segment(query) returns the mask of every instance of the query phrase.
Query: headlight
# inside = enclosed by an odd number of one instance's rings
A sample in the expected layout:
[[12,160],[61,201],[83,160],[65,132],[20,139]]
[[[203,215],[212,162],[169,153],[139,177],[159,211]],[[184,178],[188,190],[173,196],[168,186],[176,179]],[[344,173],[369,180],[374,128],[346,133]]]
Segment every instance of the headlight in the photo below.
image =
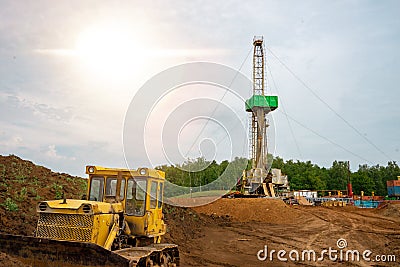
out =
[[46,202],[40,202],[38,205],[39,210],[41,211],[45,211],[46,210],[48,206]]
[[89,204],[84,204],[82,208],[83,212],[85,213],[89,213],[91,210],[91,205]]
[[89,166],[91,167],[88,167],[88,172],[90,173],[94,173],[95,169],[93,166]]
[[145,168],[141,168],[139,171],[140,175],[146,175],[147,171],[147,169]]

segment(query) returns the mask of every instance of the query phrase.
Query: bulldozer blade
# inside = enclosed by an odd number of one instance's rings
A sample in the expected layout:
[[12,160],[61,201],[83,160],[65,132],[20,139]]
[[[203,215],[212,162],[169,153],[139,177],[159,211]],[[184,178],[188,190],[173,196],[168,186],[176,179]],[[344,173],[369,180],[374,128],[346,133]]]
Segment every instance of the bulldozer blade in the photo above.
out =
[[20,236],[16,235],[0,234],[0,252],[3,252],[13,257],[26,264],[36,267],[73,267],[84,266],[91,267],[110,266],[132,267],[138,264],[131,257],[130,259],[111,251],[107,250],[102,247],[95,244],[69,241],[61,241],[42,238],[38,238],[30,236]]

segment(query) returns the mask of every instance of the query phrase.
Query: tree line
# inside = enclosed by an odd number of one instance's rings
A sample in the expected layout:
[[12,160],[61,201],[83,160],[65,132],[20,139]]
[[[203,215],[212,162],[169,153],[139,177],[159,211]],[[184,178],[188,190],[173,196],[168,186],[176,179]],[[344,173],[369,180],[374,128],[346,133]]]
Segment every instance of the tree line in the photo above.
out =
[[[386,180],[395,180],[400,174],[400,168],[395,161],[389,161],[386,166],[377,165],[369,166],[365,164],[359,166],[357,171],[349,171],[348,162],[334,161],[331,167],[327,168],[318,166],[310,161],[289,160],[285,160],[279,157],[274,157],[272,164],[272,168],[282,169],[282,173],[287,175],[292,190],[346,190],[349,177],[353,187],[353,193],[358,194],[362,191],[368,196],[373,192],[377,195],[387,196]],[[183,164],[157,166],[157,169],[163,170],[166,174],[167,180],[174,184],[189,187],[200,187],[211,183],[223,174],[238,177],[230,177],[239,180],[241,172],[232,167],[229,173],[225,172],[228,166],[247,166],[246,169],[251,169],[251,162],[246,159],[240,158],[236,158],[231,162],[225,160],[219,163],[215,161],[207,161],[203,158],[199,158],[186,160]],[[225,183],[222,180],[219,188],[216,182],[215,187],[219,189],[228,189],[223,187]]]

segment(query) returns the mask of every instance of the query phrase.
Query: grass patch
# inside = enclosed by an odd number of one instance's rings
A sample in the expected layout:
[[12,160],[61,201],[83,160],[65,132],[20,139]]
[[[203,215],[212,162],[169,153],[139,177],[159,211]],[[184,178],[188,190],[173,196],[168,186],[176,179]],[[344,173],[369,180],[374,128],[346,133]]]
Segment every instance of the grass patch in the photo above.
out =
[[81,189],[83,194],[85,194],[87,191],[87,185],[88,179],[80,179],[78,180],[80,183],[80,189]]
[[55,183],[54,182],[52,186],[55,191],[55,199],[62,199],[63,197],[63,186],[59,184]]
[[0,165],[0,178],[6,178],[5,173],[6,175],[6,169],[5,165],[1,164]]
[[20,202],[24,202],[22,201],[26,200],[27,196],[27,189],[26,187],[22,187],[20,192],[15,194],[15,199]]
[[18,211],[18,207],[17,203],[14,202],[11,198],[7,198],[4,203],[0,204],[1,206],[6,207],[4,208],[8,211],[14,212],[12,211]]
[[36,186],[39,186],[40,183],[38,177],[33,177],[33,179],[32,184]]
[[31,196],[37,196],[37,190],[34,188],[33,187],[29,188],[30,197]]

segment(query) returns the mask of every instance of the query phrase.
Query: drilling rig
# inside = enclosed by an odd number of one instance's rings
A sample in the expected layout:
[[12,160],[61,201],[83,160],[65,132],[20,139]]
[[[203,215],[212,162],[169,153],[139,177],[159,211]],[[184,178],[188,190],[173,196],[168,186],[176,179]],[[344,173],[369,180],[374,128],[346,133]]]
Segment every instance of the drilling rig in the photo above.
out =
[[241,193],[245,195],[257,195],[274,197],[275,195],[270,168],[268,164],[268,141],[267,134],[268,122],[267,115],[278,107],[278,96],[266,95],[265,64],[265,52],[263,38],[256,36],[253,40],[254,51],[253,52],[253,94],[245,103],[245,108],[247,112],[251,113],[250,142],[250,152],[252,165],[249,171],[244,170],[239,184]]

